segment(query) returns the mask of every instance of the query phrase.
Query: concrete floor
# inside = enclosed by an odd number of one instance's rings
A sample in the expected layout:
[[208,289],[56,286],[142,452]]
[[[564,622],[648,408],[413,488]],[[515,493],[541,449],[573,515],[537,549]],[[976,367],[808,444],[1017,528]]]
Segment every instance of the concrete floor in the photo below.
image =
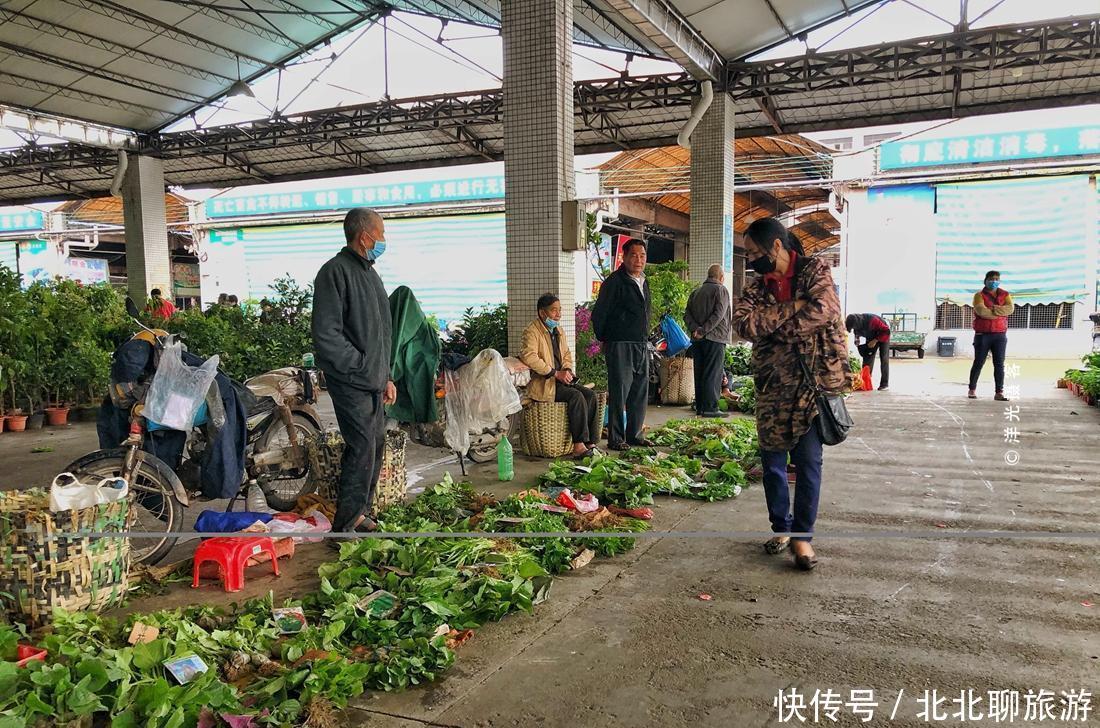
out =
[[[1100,671],[1100,605],[1100,566],[1095,537],[1058,538],[1057,533],[1097,533],[1100,496],[1100,412],[1052,384],[1072,362],[1020,360],[1020,463],[1005,464],[1004,405],[992,402],[989,382],[975,401],[965,399],[966,361],[906,359],[894,361],[891,392],[859,393],[849,401],[858,426],[846,444],[828,450],[816,545],[822,563],[812,575],[793,571],[787,557],[766,557],[757,538],[724,537],[716,532],[767,530],[762,488],[755,485],[734,501],[712,504],[660,499],[654,530],[715,533],[713,538],[650,538],[627,556],[597,562],[555,581],[550,600],[528,615],[513,616],[479,631],[444,678],[433,685],[399,694],[366,694],[347,713],[348,725],[403,727],[426,725],[476,727],[522,725],[643,726],[777,725],[772,699],[781,689],[831,690],[873,689],[881,706],[873,724],[882,725],[904,690],[893,725],[917,726],[919,691],[935,689],[952,700],[963,690],[1019,690],[1022,716],[1026,690],[1094,690]],[[95,444],[83,425],[37,437],[0,435],[0,485],[45,483],[61,465]],[[322,546],[305,546],[278,578],[250,571],[248,594],[225,595],[215,587],[175,588],[166,596],[134,602],[131,611],[191,602],[226,603],[274,588],[282,598],[314,587],[313,569],[325,558]],[[476,466],[470,478],[479,489],[502,491],[523,488],[546,464],[517,457],[517,479],[507,486],[494,482],[494,467]],[[442,453],[414,447],[409,464],[422,487],[453,467],[439,462]],[[29,446],[40,439],[53,443],[55,453],[29,455]],[[684,413],[666,408],[652,412],[653,424]],[[1007,532],[997,538],[967,536],[989,529]],[[1029,530],[1050,534],[1040,538],[1011,538]],[[853,715],[842,710],[839,725],[856,725]]]

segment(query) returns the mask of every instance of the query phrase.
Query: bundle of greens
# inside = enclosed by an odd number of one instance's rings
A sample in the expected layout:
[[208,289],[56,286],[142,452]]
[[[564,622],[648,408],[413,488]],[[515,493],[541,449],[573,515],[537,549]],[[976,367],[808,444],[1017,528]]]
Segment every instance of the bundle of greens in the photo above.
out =
[[739,418],[727,420],[688,419],[671,421],[650,435],[649,439],[654,443],[685,455],[700,457],[711,462],[723,462],[729,460],[744,462],[758,457],[758,448],[755,422],[749,419]]
[[613,459],[598,454],[579,463],[566,461],[556,461],[540,479],[544,486],[570,488],[574,492],[594,494],[602,504],[613,504],[628,508],[635,508],[653,503],[653,495],[662,491],[662,484],[649,478],[646,474],[637,471],[635,465],[625,459]]

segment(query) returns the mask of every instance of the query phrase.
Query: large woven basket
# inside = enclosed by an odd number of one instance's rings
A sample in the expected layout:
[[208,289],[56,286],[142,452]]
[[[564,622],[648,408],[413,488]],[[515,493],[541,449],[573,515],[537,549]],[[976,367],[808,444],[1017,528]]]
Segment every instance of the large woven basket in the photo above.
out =
[[[378,482],[372,497],[371,516],[377,516],[380,511],[403,500],[406,494],[407,484],[406,454],[408,435],[403,430],[387,431],[382,465]],[[336,502],[344,443],[342,436],[336,431],[325,431],[308,441],[307,446],[311,459],[312,471],[318,483],[317,493],[327,499]]]
[[50,512],[48,495],[44,490],[0,491],[0,606],[10,619],[37,627],[49,621],[54,608],[97,611],[121,603],[127,594],[130,562],[130,543],[128,538],[116,537],[93,538],[82,534],[127,531],[130,505],[127,500],[79,510]]
[[567,408],[564,403],[532,401],[523,408],[523,443],[525,452],[531,457],[552,458],[561,457],[571,452],[573,445],[568,423]]
[[660,362],[659,373],[661,392],[661,403],[668,405],[690,405],[694,400],[695,394],[693,364],[693,359],[686,357],[673,357],[671,358],[662,358]]

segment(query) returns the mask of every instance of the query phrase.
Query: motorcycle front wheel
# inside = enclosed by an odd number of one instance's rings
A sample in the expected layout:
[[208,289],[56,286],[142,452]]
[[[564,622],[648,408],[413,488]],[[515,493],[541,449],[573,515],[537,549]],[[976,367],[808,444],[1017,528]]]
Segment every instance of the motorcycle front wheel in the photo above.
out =
[[[161,561],[176,544],[179,537],[168,535],[181,532],[183,525],[183,507],[174,495],[173,480],[178,486],[178,478],[168,465],[148,453],[143,453],[143,458],[136,469],[130,488],[131,511],[129,528],[131,532],[155,534],[143,537],[131,537],[131,561],[152,565]],[[98,481],[104,478],[121,477],[128,449],[116,448],[89,453],[68,466],[67,470],[82,480]]]

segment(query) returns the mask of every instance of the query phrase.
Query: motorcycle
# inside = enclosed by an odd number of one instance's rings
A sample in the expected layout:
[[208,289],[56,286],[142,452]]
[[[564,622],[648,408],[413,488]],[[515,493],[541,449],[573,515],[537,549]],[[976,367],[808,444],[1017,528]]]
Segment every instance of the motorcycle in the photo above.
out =
[[[317,487],[311,476],[311,465],[305,442],[322,431],[320,419],[314,407],[319,382],[315,372],[298,367],[267,372],[242,384],[231,382],[245,407],[247,432],[244,455],[245,468],[241,491],[230,503],[228,511],[247,486],[258,484],[272,509],[283,510],[293,509],[299,496],[312,492]],[[104,478],[122,478],[128,483],[131,503],[131,531],[157,533],[158,537],[141,539],[151,544],[132,549],[132,560],[146,564],[157,564],[174,546],[183,527],[183,509],[191,504],[190,491],[198,491],[200,470],[198,466],[208,445],[206,431],[197,425],[190,430],[179,467],[175,469],[146,450],[148,440],[159,427],[142,416],[140,403],[130,420],[129,435],[118,447],[98,450],[81,457],[66,468],[68,472],[94,480]],[[138,322],[138,326],[156,337],[158,346],[167,346],[175,337],[162,337]]]

